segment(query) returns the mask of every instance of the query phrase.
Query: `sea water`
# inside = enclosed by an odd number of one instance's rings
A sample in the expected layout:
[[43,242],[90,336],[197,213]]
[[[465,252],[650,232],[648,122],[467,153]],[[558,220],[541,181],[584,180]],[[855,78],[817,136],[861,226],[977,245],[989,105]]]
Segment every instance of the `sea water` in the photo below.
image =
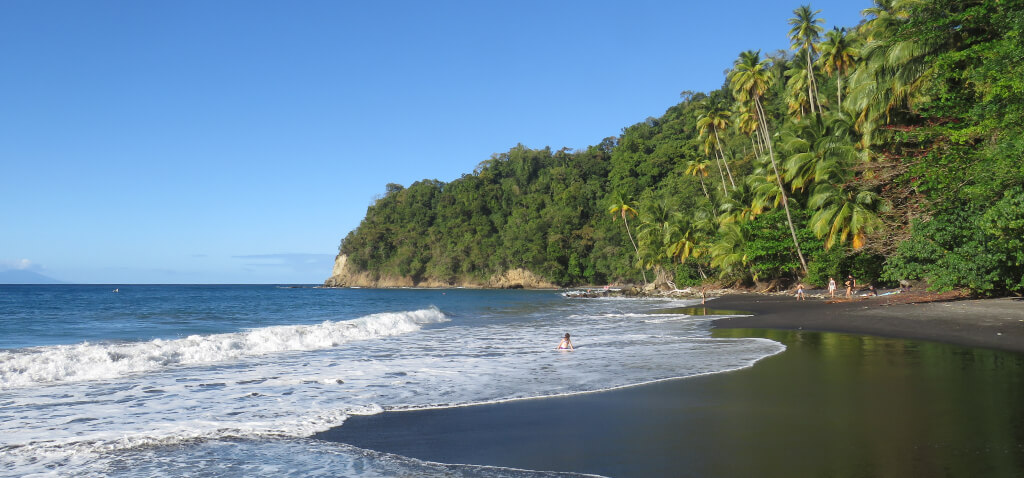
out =
[[[348,416],[396,410],[462,406],[601,391],[676,378],[718,373],[746,367],[785,348],[777,342],[755,338],[711,338],[710,323],[716,316],[691,316],[671,308],[693,305],[695,301],[643,299],[571,299],[553,291],[417,290],[334,289],[276,286],[76,286],[0,286],[0,475],[7,476],[453,476],[552,476],[565,474],[425,462],[310,438],[317,432],[343,425]],[[576,352],[554,351],[563,334],[571,333]]]

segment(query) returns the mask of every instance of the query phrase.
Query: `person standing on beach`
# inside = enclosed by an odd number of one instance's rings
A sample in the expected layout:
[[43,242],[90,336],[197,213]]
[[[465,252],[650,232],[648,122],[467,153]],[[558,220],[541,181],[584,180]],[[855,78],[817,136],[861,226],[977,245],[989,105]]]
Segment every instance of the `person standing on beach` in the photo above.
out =
[[828,286],[828,290],[830,295],[834,300],[837,286],[834,278],[830,276],[829,279]]
[[797,285],[797,292],[796,296],[797,300],[806,300],[804,290],[804,286],[801,281]]
[[852,275],[848,275],[847,281],[845,282],[846,290],[846,298],[852,298],[852,293],[855,286],[855,280]]

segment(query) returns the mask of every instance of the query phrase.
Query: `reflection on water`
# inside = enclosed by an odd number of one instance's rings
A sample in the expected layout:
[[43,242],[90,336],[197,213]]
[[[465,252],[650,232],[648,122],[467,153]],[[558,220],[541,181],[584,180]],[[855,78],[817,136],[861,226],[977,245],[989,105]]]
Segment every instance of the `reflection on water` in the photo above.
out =
[[787,344],[787,352],[764,360],[752,369],[736,373],[738,380],[706,380],[700,387],[719,403],[708,412],[715,429],[702,438],[712,446],[742,450],[741,456],[729,463],[699,459],[693,476],[821,476],[844,477],[877,476],[1024,476],[1024,355],[984,349],[964,348],[943,344],[841,334],[766,330],[716,329],[715,337],[764,337]]

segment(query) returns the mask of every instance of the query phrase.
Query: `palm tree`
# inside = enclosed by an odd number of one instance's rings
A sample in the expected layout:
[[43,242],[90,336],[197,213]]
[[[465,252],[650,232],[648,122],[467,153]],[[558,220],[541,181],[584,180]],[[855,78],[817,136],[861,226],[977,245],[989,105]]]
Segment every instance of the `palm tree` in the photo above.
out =
[[758,161],[762,164],[755,163],[753,171],[747,178],[747,184],[750,194],[750,209],[749,214],[752,219],[769,209],[777,208],[784,203],[788,206],[796,200],[787,195],[776,173],[776,169],[771,167],[770,161]]
[[837,81],[837,101],[838,109],[842,111],[843,78],[855,63],[858,57],[858,53],[847,33],[845,28],[835,27],[825,34],[825,40],[822,44],[820,61],[823,69],[830,77],[835,73]]
[[703,178],[708,176],[707,168],[709,161],[698,159],[687,161],[687,168],[684,174],[695,176],[699,178],[705,196],[710,200],[710,196],[703,180]]
[[826,237],[825,246],[827,250],[837,243],[844,243],[850,237],[853,249],[859,249],[866,244],[866,234],[878,229],[882,224],[876,212],[884,208],[884,204],[877,193],[866,190],[858,190],[848,185],[836,185],[829,183],[823,183],[816,186],[809,202],[809,206],[816,209],[810,220],[812,229],[818,237]]
[[[712,137],[710,135],[706,136],[702,135],[699,137],[703,138],[703,151],[706,157],[710,157],[712,153],[711,141]],[[715,157],[715,163],[720,173],[721,178],[722,182],[723,191],[727,192],[727,188],[725,174],[720,161],[716,152]],[[700,120],[698,118],[698,124],[702,118],[703,120],[703,115]]]
[[644,213],[640,216],[641,224],[638,234],[638,238],[641,244],[650,245],[652,250],[656,250],[660,253],[663,253],[664,239],[667,236],[674,216],[680,213],[673,213],[663,200],[645,202],[643,209]]
[[720,271],[720,277],[725,278],[730,276],[734,277],[743,274],[749,260],[743,250],[746,238],[741,227],[736,223],[722,225],[719,230],[717,240],[709,246],[708,251],[712,258],[710,263],[712,267],[717,267]]
[[[672,215],[672,221],[669,225],[665,241],[666,245],[666,256],[672,260],[679,260],[679,264],[685,264],[688,258],[699,258],[708,251],[706,242],[714,228],[714,220],[708,210],[702,208],[697,210],[690,218],[686,219],[680,214]],[[699,262],[696,267],[702,278],[708,278]]]
[[852,142],[852,126],[847,117],[836,114],[829,114],[824,117],[820,116],[810,117],[786,129],[782,135],[782,145],[788,156],[784,162],[784,177],[794,189],[806,190],[813,184],[839,180],[855,163],[857,155]]
[[735,102],[735,112],[737,120],[735,124],[737,131],[750,137],[754,149],[757,155],[763,154],[765,148],[759,134],[759,125],[758,120],[755,114],[751,112],[747,106],[741,102]]
[[[637,260],[640,261],[640,252],[629,228],[628,221],[628,217],[636,217],[639,213],[631,206],[622,193],[617,191],[612,198],[613,203],[609,211],[613,218],[613,223],[617,216],[622,216],[627,233],[636,253]],[[643,267],[641,270],[645,285],[647,284],[647,279]]]
[[[724,131],[730,124],[729,118],[732,113],[727,109],[722,107],[721,104],[715,103],[710,106],[709,110],[698,118],[697,125],[699,137],[703,137],[707,134],[709,129],[714,136],[716,147],[716,159],[719,158],[724,165],[729,177],[730,182],[735,189],[735,183],[722,149],[718,131]],[[708,146],[707,142],[704,149],[707,150]],[[710,141],[710,135],[708,135],[708,141]]]
[[730,192],[730,195],[722,199],[718,207],[718,214],[717,218],[718,224],[737,223],[753,220],[758,213],[754,209],[755,201],[753,191],[751,187],[751,175],[747,175],[738,188]]
[[784,73],[789,78],[786,83],[786,88],[788,92],[787,103],[788,113],[798,120],[803,118],[805,113],[809,113],[813,111],[810,97],[808,94],[809,78],[807,69],[804,61],[799,55],[790,62],[790,68]]
[[866,41],[860,51],[861,61],[849,78],[850,92],[848,99],[859,113],[858,123],[867,138],[876,127],[890,121],[896,112],[908,112],[919,97],[935,70],[936,63],[927,59],[942,45],[927,36],[898,37],[900,30],[910,19],[910,8],[920,4],[920,0],[876,0],[875,7],[862,11],[865,16],[871,16],[862,27],[863,35]]
[[766,117],[761,103],[761,99],[771,85],[773,77],[769,69],[770,65],[767,60],[760,60],[760,52],[747,51],[741,54],[729,76],[729,81],[735,95],[739,101],[749,103],[759,119],[759,124],[768,149],[771,163],[781,196],[781,202],[785,210],[788,223],[798,256],[805,274],[808,272],[807,265],[800,248],[792,218],[788,205],[788,200],[776,162],[774,154],[773,142],[768,129]]
[[[675,225],[667,241],[666,255],[674,260],[679,260],[679,264],[685,264],[688,258],[697,258],[701,256],[704,251],[701,245],[696,238],[696,233],[693,229],[680,225]],[[698,270],[702,278],[708,278],[698,263]]]
[[643,212],[640,217],[641,223],[638,234],[638,238],[644,258],[640,263],[644,269],[655,268],[657,277],[662,262],[666,257],[666,242],[671,234],[672,224],[677,221],[678,212],[672,212],[664,200],[649,200],[644,203]]
[[893,36],[906,20],[908,17],[906,10],[900,4],[909,2],[898,0],[874,0],[872,7],[865,9],[861,11],[862,16],[866,17],[863,27],[868,34],[867,40],[872,41],[879,39],[881,37],[887,38]]
[[792,49],[801,49],[805,56],[807,73],[808,100],[812,114],[820,111],[820,106],[817,102],[817,90],[813,68],[813,56],[817,51],[817,42],[824,28],[818,24],[825,23],[823,19],[814,17],[821,12],[820,10],[812,11],[810,5],[803,5],[793,11],[795,17],[787,21],[792,26],[789,32],[789,36],[792,43]]

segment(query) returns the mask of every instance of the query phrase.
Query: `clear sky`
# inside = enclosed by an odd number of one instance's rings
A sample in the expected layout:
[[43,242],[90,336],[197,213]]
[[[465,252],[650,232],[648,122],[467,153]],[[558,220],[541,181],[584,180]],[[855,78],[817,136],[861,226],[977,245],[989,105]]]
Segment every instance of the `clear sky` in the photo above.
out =
[[[367,208],[389,182],[407,185],[421,179],[452,181],[491,156],[521,143],[531,148],[585,148],[677,103],[682,90],[716,90],[739,51],[789,49],[787,20],[801,1],[754,0],[682,1],[260,1],[82,1],[6,0],[0,3],[0,269],[23,269],[73,283],[319,283],[328,277],[341,239],[359,224]],[[828,27],[856,25],[870,0],[812,1]]]

